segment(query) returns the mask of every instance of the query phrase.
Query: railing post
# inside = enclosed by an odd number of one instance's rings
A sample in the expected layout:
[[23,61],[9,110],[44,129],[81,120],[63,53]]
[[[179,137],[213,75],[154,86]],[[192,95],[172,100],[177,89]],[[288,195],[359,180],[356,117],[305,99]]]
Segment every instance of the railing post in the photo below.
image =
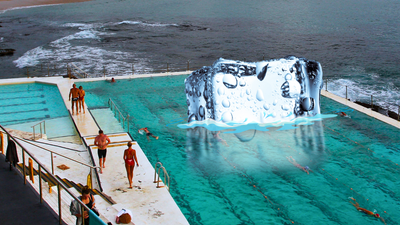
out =
[[155,170],[154,179],[153,183],[157,183],[156,177],[157,175],[157,165],[160,165],[161,168],[162,164],[161,162],[157,162],[155,165],[155,169],[154,167]]
[[346,86],[346,100],[348,100],[348,96],[347,85]]
[[26,175],[25,160],[25,152],[23,148],[22,147],[22,151],[23,163],[23,169],[24,183],[26,186]]
[[105,78],[106,69],[105,71],[105,66],[103,66],[103,75]]
[[[129,114],[127,114],[127,130],[129,133]],[[399,105],[399,109],[400,111],[400,107]]]
[[373,95],[371,95],[371,110],[373,110]]
[[42,124],[40,122],[39,126],[40,124],[40,133],[42,139],[43,137],[42,128]]
[[187,71],[191,70],[189,68],[189,59],[187,62]]
[[54,169],[53,156],[53,152],[51,152],[51,161],[52,173],[54,176]]
[[132,77],[134,74],[134,64],[132,62]]
[[82,205],[81,207],[81,210],[82,224],[85,224],[85,220],[84,215],[85,209]]
[[61,203],[61,188],[59,183],[57,181],[58,195],[58,200],[59,216],[59,224],[62,225],[62,218]]
[[42,186],[42,178],[41,180],[42,176],[41,168],[40,164],[38,164],[39,176],[39,185],[40,203],[43,203]]
[[93,168],[90,168],[90,177],[91,189],[93,189]]
[[167,63],[167,74],[169,71],[169,63]]
[[44,127],[44,134],[46,134],[46,128],[45,121],[43,121]]
[[326,83],[325,87],[326,91],[328,90],[327,86],[328,88],[328,80],[326,78]]
[[35,140],[35,126],[33,126],[33,140]]
[[160,188],[159,184],[160,180],[160,171],[162,167],[161,165],[158,169],[157,176],[157,184],[156,188]]
[[263,62],[265,59],[265,55],[263,53]]

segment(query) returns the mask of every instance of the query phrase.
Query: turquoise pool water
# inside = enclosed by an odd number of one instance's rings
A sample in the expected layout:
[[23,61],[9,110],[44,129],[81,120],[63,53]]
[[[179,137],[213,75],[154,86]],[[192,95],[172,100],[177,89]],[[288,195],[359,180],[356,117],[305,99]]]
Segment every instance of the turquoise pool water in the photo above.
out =
[[[315,122],[311,125],[296,124],[297,129],[279,130],[279,127],[263,131],[248,130],[239,134],[229,134],[223,131],[216,138],[216,133],[203,128],[189,129],[181,129],[176,125],[186,123],[187,111],[184,83],[185,76],[166,76],[166,77],[119,80],[112,84],[105,81],[79,83],[86,91],[86,104],[93,108],[107,106],[107,100],[111,97],[123,113],[131,116],[130,133],[137,140],[152,164],[158,161],[163,163],[171,177],[171,194],[191,224],[384,224],[380,220],[357,211],[350,201],[349,197],[355,198],[362,207],[372,211],[376,210],[388,224],[398,224],[400,203],[400,183],[398,179],[400,171],[400,135],[398,129],[369,117],[325,97],[321,97],[321,109],[324,115],[344,111],[351,117],[336,117]],[[161,139],[148,141],[145,136],[138,134],[137,129],[146,127]],[[303,166],[308,165],[313,171],[309,175],[294,166],[287,159],[290,155]]]
[[[77,135],[75,129],[64,103],[57,86],[48,84],[38,83],[26,83],[24,84],[4,85],[0,85],[0,124],[6,127],[23,131],[32,132],[31,126],[36,124],[41,121],[46,120],[46,131],[48,138]],[[39,127],[36,127],[36,132],[39,132]]]

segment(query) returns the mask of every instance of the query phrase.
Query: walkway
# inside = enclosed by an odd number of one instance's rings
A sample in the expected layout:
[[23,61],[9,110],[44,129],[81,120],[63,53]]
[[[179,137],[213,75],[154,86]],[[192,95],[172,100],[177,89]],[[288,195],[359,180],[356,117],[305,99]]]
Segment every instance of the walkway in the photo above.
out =
[[49,207],[46,203],[40,204],[38,194],[28,185],[24,185],[23,178],[21,174],[13,167],[11,172],[9,169],[9,163],[5,163],[5,155],[0,154],[0,202],[2,203],[0,206],[0,224],[5,225],[21,225],[28,224],[32,225],[53,224],[58,224],[58,217]]

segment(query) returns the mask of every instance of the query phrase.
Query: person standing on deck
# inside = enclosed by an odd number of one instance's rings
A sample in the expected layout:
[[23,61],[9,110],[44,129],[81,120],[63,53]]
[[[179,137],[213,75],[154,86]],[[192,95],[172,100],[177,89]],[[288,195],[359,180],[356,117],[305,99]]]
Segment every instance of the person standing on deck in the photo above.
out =
[[79,107],[79,111],[80,113],[82,109],[83,113],[85,113],[84,102],[85,92],[82,87],[83,86],[79,86],[79,98],[78,103]]
[[132,148],[132,142],[129,141],[127,145],[128,147],[129,148],[124,151],[124,155],[123,158],[125,162],[126,172],[127,170],[127,175],[130,187],[128,188],[132,189],[132,185],[133,173],[135,165],[139,166],[136,154],[136,150]]
[[102,175],[103,170],[101,169],[105,168],[105,164],[107,151],[107,147],[111,142],[107,135],[104,134],[102,130],[99,130],[99,135],[97,136],[96,137],[94,141],[94,145],[98,147],[98,154],[99,160],[100,172]]
[[69,101],[71,101],[71,96],[72,98],[72,115],[74,115],[74,106],[76,107],[77,113],[76,113],[78,116],[78,106],[79,94],[80,92],[78,88],[76,88],[76,84],[73,84],[73,88],[70,89],[69,97]]

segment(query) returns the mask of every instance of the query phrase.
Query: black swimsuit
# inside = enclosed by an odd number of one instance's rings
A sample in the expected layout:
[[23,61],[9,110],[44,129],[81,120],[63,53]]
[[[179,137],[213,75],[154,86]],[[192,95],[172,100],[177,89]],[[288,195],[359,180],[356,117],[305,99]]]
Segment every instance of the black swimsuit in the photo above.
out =
[[89,196],[89,200],[90,200],[88,204],[85,205],[90,209],[92,209],[93,205],[92,195]]
[[[92,209],[93,205],[92,195],[90,193],[89,197],[89,201],[90,199],[89,203],[85,204],[89,209]],[[89,218],[86,218],[85,221],[85,225],[89,225]],[[82,198],[81,199],[82,201]],[[86,212],[86,209],[85,210]]]

